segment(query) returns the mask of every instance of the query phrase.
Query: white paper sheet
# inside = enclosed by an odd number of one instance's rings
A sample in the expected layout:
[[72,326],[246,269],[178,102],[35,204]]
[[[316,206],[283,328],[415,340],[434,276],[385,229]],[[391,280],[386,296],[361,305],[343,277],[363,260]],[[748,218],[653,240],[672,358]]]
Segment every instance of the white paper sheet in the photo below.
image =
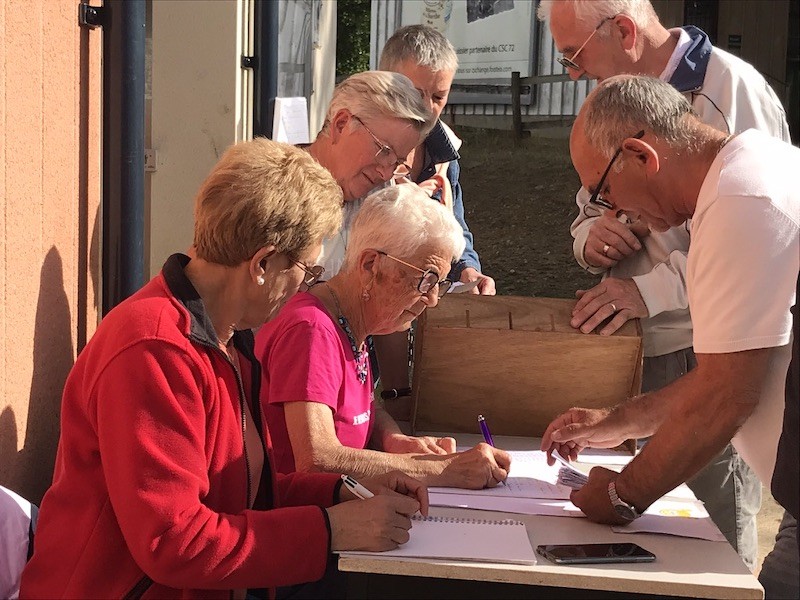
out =
[[625,526],[613,526],[612,531],[619,533],[656,533],[724,542],[727,540],[710,518],[702,503],[698,501],[689,502],[662,498],[654,503],[640,518]]
[[572,517],[584,517],[583,513],[568,500],[532,498],[523,498],[492,496],[485,496],[431,492],[429,496],[431,506],[442,506],[532,515],[536,515]]
[[576,462],[585,464],[616,465],[626,465],[634,458],[629,452],[610,449],[592,448],[587,448],[580,453]]
[[310,142],[307,102],[305,97],[284,97],[275,99],[273,118],[273,140],[293,144],[304,144]]
[[[663,498],[653,504],[643,516],[626,526],[617,526],[610,528],[617,533],[656,533],[716,541],[727,541],[713,522],[700,501],[682,501]],[[522,498],[442,493],[432,492],[430,496],[430,505],[513,513],[518,514],[585,518],[584,514],[568,500],[532,498]]]
[[448,488],[432,487],[429,491],[444,494],[456,494],[482,496],[492,496],[512,498],[536,498],[569,499],[570,488],[557,484],[559,465],[548,466],[545,453],[541,451],[509,451],[512,459],[510,472],[505,484],[490,488],[478,490],[469,490],[457,488]]

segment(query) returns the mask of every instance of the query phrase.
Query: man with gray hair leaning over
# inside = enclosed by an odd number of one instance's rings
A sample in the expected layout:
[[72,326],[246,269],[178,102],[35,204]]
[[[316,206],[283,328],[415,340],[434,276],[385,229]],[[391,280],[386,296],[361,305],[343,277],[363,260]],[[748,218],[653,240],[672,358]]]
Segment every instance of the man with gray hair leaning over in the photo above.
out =
[[[785,409],[796,411],[797,397],[783,396],[791,351],[792,309],[800,266],[800,194],[796,175],[800,167],[800,150],[754,128],[737,135],[727,134],[702,123],[685,98],[671,86],[655,78],[625,75],[604,80],[587,98],[574,125],[569,146],[573,163],[592,200],[643,220],[652,230],[664,232],[691,219],[692,244],[688,252],[686,278],[698,367],[662,389],[627,400],[610,409],[572,409],[553,420],[543,436],[542,449],[574,457],[584,446],[613,447],[626,439],[652,436],[649,442],[620,474],[595,467],[586,486],[572,495],[572,501],[593,521],[622,524],[632,521],[656,499],[694,475],[731,441],[766,486],[778,479],[798,485],[798,455],[790,466],[776,471],[776,458]],[[791,579],[799,570],[765,562],[761,580]],[[588,304],[597,311],[606,301],[600,295]],[[771,597],[781,597],[785,590],[768,591]]]
[[[574,80],[582,76],[601,81],[612,76],[627,73],[649,75],[670,83],[688,99],[702,122],[731,134],[754,128],[789,142],[788,126],[782,106],[767,82],[750,64],[713,46],[704,32],[692,26],[668,30],[662,26],[649,0],[542,0],[538,17],[548,21],[555,45],[564,55],[559,60]],[[572,325],[587,334],[604,322],[600,334],[610,335],[631,318],[641,318],[644,332],[645,356],[642,390],[646,392],[664,387],[697,365],[692,346],[692,325],[686,290],[686,260],[690,239],[688,224],[680,223],[664,231],[652,231],[643,222],[633,222],[602,204],[589,202],[590,195],[583,187],[575,197],[580,212],[571,227],[576,261],[591,273],[605,275],[602,282],[588,291],[579,290]],[[755,519],[761,503],[761,487],[755,476],[730,445],[688,483],[699,499],[703,500],[713,520],[749,566],[754,569],[757,558],[757,535]],[[796,527],[794,520],[787,516],[783,527]]]
[[381,187],[392,178],[396,170],[404,165],[409,154],[426,136],[433,125],[432,115],[410,80],[402,74],[380,71],[368,71],[350,76],[335,88],[323,126],[314,142],[305,147],[315,160],[329,171],[342,189],[344,200],[344,221],[339,233],[325,240],[319,264],[325,268],[325,279],[336,274],[341,267],[349,240],[349,227],[365,197],[374,189]]

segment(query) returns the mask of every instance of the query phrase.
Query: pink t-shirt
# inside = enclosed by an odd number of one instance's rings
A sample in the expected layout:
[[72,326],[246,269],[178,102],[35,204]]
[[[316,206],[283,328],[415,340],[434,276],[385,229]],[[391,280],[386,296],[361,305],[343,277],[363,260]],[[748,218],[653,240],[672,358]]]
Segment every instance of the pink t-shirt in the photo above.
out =
[[257,333],[255,349],[263,368],[260,396],[263,415],[273,443],[275,467],[281,473],[295,472],[295,461],[285,422],[283,403],[308,401],[326,404],[332,411],[337,438],[343,446],[364,449],[370,436],[374,417],[372,410],[372,378],[369,372],[365,384],[359,381],[351,346],[345,333],[331,317],[319,299],[306,291],[295,295],[283,308],[277,317],[262,327]]

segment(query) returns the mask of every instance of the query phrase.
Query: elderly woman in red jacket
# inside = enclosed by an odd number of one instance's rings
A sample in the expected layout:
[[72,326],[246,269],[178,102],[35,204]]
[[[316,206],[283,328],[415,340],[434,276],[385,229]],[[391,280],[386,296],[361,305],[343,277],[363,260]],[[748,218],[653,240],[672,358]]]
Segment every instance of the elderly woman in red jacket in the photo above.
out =
[[329,174],[304,151],[262,139],[229,148],[203,185],[195,201],[195,258],[177,254],[168,258],[160,274],[108,314],[78,358],[64,389],[59,447],[53,483],[42,502],[34,556],[23,573],[21,597],[230,597],[230,591],[291,585],[321,578],[332,550],[391,548],[408,540],[409,516],[428,502],[421,484],[398,473],[363,482],[380,495],[365,501],[338,503],[351,497],[336,475],[277,475],[272,467],[269,432],[262,430],[259,403],[260,367],[254,355],[251,329],[272,318],[303,281],[324,237],[338,230],[341,222],[341,189]]

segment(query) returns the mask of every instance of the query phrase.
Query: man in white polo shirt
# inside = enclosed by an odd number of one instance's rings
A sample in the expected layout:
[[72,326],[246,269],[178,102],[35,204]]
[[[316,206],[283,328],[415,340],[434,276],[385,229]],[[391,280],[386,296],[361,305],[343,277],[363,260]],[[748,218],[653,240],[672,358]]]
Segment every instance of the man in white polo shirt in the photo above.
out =
[[[701,122],[684,97],[668,84],[652,77],[618,76],[604,80],[587,99],[573,127],[570,146],[573,163],[590,195],[590,201],[643,220],[653,231],[665,231],[691,218],[692,244],[688,252],[686,279],[698,367],[663,389],[633,398],[609,410],[573,409],[556,418],[544,434],[543,448],[571,456],[585,446],[611,447],[628,438],[654,437],[620,475],[598,467],[592,470],[587,486],[573,494],[572,501],[594,521],[628,523],[666,492],[695,474],[731,440],[764,484],[771,484],[785,406],[784,391],[790,354],[791,313],[800,265],[800,188],[796,183],[800,164],[800,150],[753,128],[737,135],[723,133]],[[610,317],[617,311],[608,295],[598,290],[587,294],[589,309]]]
[[[542,0],[539,10],[540,18],[548,22],[557,49],[564,54],[559,60],[573,79],[584,76],[599,80],[625,73],[650,75],[667,82],[684,94],[704,123],[731,134],[754,128],[789,142],[788,126],[782,105],[761,74],[741,59],[713,46],[704,31],[692,26],[667,30],[660,22],[649,0]],[[601,334],[610,334],[631,318],[641,317],[644,335],[643,391],[659,390],[697,365],[692,345],[692,321],[688,308],[686,284],[686,259],[690,240],[689,227],[682,223],[665,231],[650,231],[642,222],[634,223],[610,210],[588,204],[589,194],[583,187],[576,196],[579,213],[569,230],[574,238],[573,250],[578,263],[591,273],[605,275],[603,280],[592,292],[603,292],[616,310],[614,318],[605,323],[605,313],[592,311],[586,295],[576,305],[572,325],[587,334],[600,326]],[[704,503],[714,521],[750,567],[754,569],[758,554],[755,516],[760,506],[760,483],[732,447],[728,446],[688,484]]]

